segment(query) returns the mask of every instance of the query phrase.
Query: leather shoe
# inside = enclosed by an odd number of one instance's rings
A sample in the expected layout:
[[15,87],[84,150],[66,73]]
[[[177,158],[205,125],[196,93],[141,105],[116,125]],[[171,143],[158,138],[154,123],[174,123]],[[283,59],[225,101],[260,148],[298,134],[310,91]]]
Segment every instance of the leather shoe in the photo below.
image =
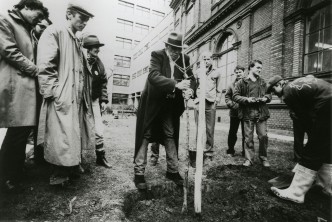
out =
[[179,172],[175,173],[166,172],[166,178],[171,180],[176,184],[180,186],[183,186],[184,181],[182,177],[180,176]]
[[103,150],[101,151],[96,151],[96,157],[97,155],[96,163],[97,165],[102,166],[106,168],[111,168],[111,166],[108,162],[105,156],[105,151]]
[[147,187],[144,175],[135,175],[134,182],[137,189],[142,190],[147,189]]

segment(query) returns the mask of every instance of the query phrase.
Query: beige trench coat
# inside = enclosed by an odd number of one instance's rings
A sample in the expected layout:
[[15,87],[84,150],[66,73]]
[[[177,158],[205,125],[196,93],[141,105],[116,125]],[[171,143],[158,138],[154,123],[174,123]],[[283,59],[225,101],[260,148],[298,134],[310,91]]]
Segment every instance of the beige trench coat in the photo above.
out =
[[29,28],[24,20],[22,19],[17,11],[12,11],[7,15],[0,15],[0,128],[16,127],[21,126],[32,126],[36,124],[36,75],[38,71],[37,67],[34,63],[34,53],[33,44]]
[[47,161],[55,165],[62,166],[73,166],[78,165],[81,161],[81,153],[82,149],[93,149],[95,144],[94,123],[91,98],[91,76],[87,72],[83,72],[83,64],[84,60],[80,45],[76,37],[68,27],[57,27],[51,24],[44,32],[39,41],[37,55],[37,64],[40,71],[38,77],[40,87],[40,91],[44,98],[40,116],[38,134],[38,144],[44,143],[44,156]]

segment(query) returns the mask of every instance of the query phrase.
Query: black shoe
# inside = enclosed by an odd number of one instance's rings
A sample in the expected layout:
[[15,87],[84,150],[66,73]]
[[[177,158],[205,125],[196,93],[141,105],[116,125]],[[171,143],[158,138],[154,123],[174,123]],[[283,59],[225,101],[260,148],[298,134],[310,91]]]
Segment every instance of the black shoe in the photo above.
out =
[[111,166],[108,162],[105,156],[105,152],[104,150],[100,151],[96,150],[96,154],[97,158],[96,160],[96,164],[100,166],[104,166],[106,168],[111,168]]
[[226,152],[226,154],[230,156],[234,156],[235,152],[234,150],[230,149],[229,148]]
[[142,190],[147,189],[146,181],[145,180],[144,175],[135,175],[134,182],[137,189]]
[[174,173],[166,172],[166,178],[171,180],[176,184],[180,186],[183,186],[184,181],[183,179],[178,172],[176,173]]

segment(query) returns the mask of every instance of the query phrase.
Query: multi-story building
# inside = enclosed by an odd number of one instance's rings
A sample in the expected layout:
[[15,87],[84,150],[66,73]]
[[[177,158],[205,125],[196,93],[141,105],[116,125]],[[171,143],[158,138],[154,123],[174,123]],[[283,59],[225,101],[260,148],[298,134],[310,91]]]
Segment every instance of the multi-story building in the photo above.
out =
[[109,82],[109,88],[111,93],[110,97],[112,98],[112,105],[121,104],[128,104],[129,96],[131,92],[130,88],[131,74],[130,70],[133,62],[132,52],[136,45],[161,22],[164,18],[170,11],[169,2],[168,0],[115,0],[111,3],[113,13],[109,28],[112,27],[112,37],[108,43],[112,46],[113,64],[112,77]]
[[169,33],[174,29],[173,16],[173,12],[170,11],[168,15],[156,26],[154,30],[149,33],[135,48],[133,51],[131,71],[131,80],[130,89],[131,93],[129,97],[130,99],[130,104],[133,104],[136,109],[138,107],[138,103],[146,81],[149,71],[150,60],[152,51],[162,49],[166,46],[164,42],[167,38]]
[[[254,59],[260,59],[263,63],[262,78],[267,79],[276,74],[292,79],[310,74],[330,81],[332,76],[332,15],[331,0],[172,0],[170,5],[174,12],[174,24],[176,30],[185,32],[185,43],[190,47],[185,51],[191,56],[191,60],[195,61],[201,52],[208,50],[213,53],[215,65],[221,70],[223,77],[222,85],[223,93],[225,93],[227,85],[233,81],[233,69],[237,64],[247,67],[249,62]],[[268,122],[271,128],[284,129],[291,129],[292,125],[287,108],[279,99],[275,98],[270,106],[271,118]],[[219,120],[228,122],[228,111],[224,101],[221,101],[217,115]]]

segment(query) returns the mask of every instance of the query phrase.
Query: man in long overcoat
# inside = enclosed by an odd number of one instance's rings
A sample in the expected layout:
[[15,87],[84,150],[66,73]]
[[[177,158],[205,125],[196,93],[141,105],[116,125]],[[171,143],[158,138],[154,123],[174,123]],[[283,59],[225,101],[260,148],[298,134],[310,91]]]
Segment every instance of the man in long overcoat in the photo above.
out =
[[[195,87],[195,79],[190,68],[186,72],[186,77],[183,70],[189,67],[189,58],[186,54],[181,56],[182,46],[182,37],[179,33],[172,32],[165,43],[165,49],[151,52],[151,56],[149,73],[142,95],[138,109],[136,129],[135,154],[134,158],[135,184],[138,189],[146,189],[146,184],[144,174],[147,161],[147,149],[149,142],[157,142],[165,146],[167,161],[167,170],[166,177],[172,180],[179,185],[184,182],[180,175],[178,169],[178,154],[180,117],[184,110],[184,98],[188,99],[193,95],[193,91]],[[184,59],[185,65],[183,63]]]
[[44,99],[40,116],[38,135],[38,144],[44,143],[44,157],[46,161],[54,165],[54,172],[50,179],[50,185],[62,184],[69,180],[69,172],[74,166],[78,167],[81,162],[81,153],[82,149],[94,149],[94,121],[92,113],[91,88],[91,75],[85,75],[84,69],[86,67],[82,52],[82,44],[76,36],[75,33],[84,29],[88,20],[94,16],[80,5],[69,3],[66,16],[68,24],[60,26],[52,25],[45,30],[39,41],[37,62],[40,72],[38,77],[40,86],[40,91]]
[[48,12],[41,2],[37,0],[22,1],[22,0],[6,15],[0,15],[0,112],[0,128],[8,128],[0,152],[0,184],[5,187],[11,189],[20,177],[22,172],[25,158],[25,150],[28,137],[32,128],[36,123],[36,77],[38,72],[38,68],[35,64],[33,41],[30,34],[36,24],[48,16]]

